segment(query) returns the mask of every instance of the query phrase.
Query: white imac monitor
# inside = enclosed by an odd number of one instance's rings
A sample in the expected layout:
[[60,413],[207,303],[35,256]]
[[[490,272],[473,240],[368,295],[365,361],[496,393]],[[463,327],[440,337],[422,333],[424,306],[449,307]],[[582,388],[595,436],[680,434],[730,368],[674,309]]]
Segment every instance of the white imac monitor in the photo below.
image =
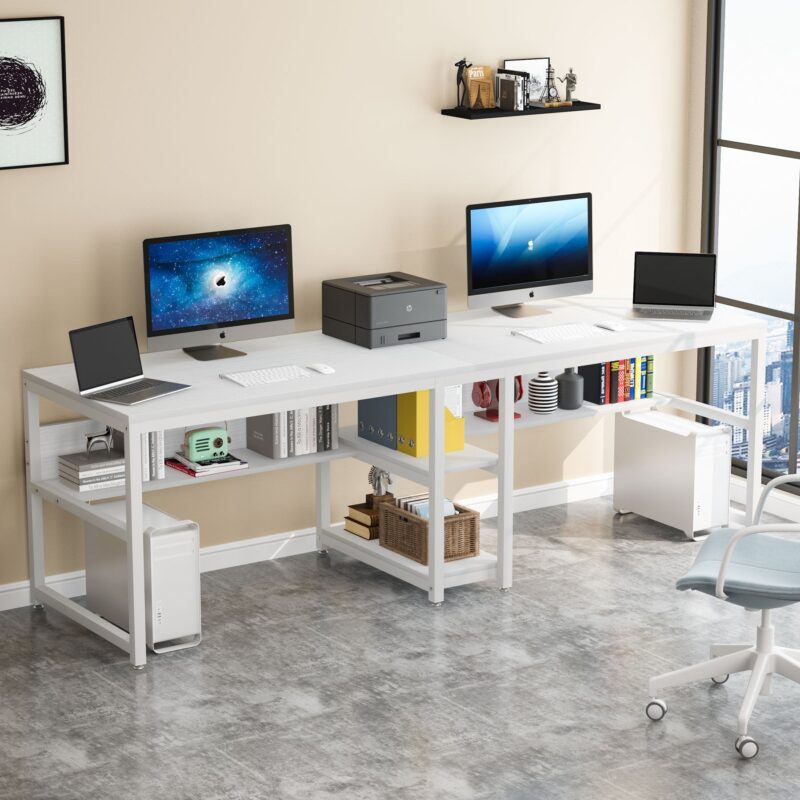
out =
[[466,208],[467,225],[468,308],[491,307],[510,316],[521,316],[537,312],[523,305],[536,300],[592,293],[592,230],[591,193],[576,194],[471,205]]
[[186,353],[200,361],[244,355],[241,351],[222,346],[223,343],[289,333],[294,330],[291,229],[289,224],[150,239],[143,241],[148,349],[154,351],[183,348]]

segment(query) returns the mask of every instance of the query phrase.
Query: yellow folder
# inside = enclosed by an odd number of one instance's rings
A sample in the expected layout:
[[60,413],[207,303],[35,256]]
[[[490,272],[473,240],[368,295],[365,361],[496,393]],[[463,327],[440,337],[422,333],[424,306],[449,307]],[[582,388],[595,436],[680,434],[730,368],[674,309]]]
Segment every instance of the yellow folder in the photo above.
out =
[[[397,450],[416,457],[426,457],[429,453],[429,391],[425,390],[397,395]],[[455,416],[449,408],[445,407],[445,452],[461,451],[465,445],[464,418]]]

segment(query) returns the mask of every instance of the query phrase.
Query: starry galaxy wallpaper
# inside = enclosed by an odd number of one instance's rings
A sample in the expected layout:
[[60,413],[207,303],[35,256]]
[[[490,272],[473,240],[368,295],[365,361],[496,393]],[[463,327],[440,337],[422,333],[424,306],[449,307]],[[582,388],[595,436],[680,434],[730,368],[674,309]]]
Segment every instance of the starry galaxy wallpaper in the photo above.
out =
[[151,333],[172,333],[210,326],[288,316],[292,311],[291,294],[291,242],[289,225],[283,225],[185,238],[149,241],[145,243],[147,275],[149,286]]

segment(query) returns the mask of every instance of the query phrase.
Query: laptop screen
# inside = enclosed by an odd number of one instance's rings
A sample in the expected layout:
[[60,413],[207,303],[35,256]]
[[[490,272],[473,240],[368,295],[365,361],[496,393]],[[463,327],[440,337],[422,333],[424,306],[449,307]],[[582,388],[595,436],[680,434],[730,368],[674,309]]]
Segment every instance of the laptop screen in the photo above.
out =
[[116,320],[80,329],[74,330],[69,333],[78,383],[81,392],[142,375],[142,368],[132,316]]
[[635,257],[633,303],[636,305],[705,307],[713,309],[715,298],[716,254],[683,254],[636,252]]

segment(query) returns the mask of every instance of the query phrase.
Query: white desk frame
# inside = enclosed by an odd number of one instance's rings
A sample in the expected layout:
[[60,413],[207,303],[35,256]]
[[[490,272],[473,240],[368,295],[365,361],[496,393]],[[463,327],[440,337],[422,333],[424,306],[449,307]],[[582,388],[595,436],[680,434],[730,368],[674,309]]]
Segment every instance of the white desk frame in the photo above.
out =
[[[761,479],[761,448],[763,415],[765,326],[761,321],[723,306],[709,323],[628,320],[629,302],[619,299],[584,297],[542,304],[549,315],[513,321],[491,312],[466,312],[450,317],[447,340],[370,351],[312,332],[241,343],[247,357],[220,362],[196,362],[178,351],[143,356],[145,375],[193,384],[191,390],[134,407],[114,406],[80,397],[72,364],[23,371],[27,511],[32,602],[48,604],[129,653],[132,666],[140,668],[146,664],[142,512],[143,492],[313,464],[316,471],[316,521],[318,550],[335,549],[426,590],[432,603],[442,603],[446,587],[494,579],[499,589],[508,590],[512,584],[514,430],[610,413],[621,413],[662,404],[747,429],[750,448],[747,477],[746,521],[751,520]],[[431,457],[418,460],[359,439],[353,429],[340,432],[340,450],[275,461],[247,452],[252,467],[245,472],[194,479],[176,472],[159,481],[141,481],[141,434],[155,430],[179,429],[313,405],[338,403],[420,389],[430,389]],[[661,394],[652,399],[605,406],[586,405],[577,411],[540,416],[525,413],[520,422],[513,421],[513,382],[515,375],[602,362],[625,356],[682,351],[748,339],[752,346],[751,399],[748,418],[685,398]],[[330,461],[353,456],[430,487],[432,502],[428,568],[346,533],[330,519]],[[129,586],[129,633],[115,626],[47,586],[44,564],[43,504],[47,500],[127,543]],[[40,425],[39,398],[45,398],[101,425],[107,424],[124,432],[126,471],[125,491],[110,489],[82,495],[57,480],[56,455],[42,448],[47,426]],[[445,564],[443,506],[445,473],[483,468],[498,475],[497,553]],[[462,453],[444,454],[444,396],[446,386],[499,377],[501,402],[499,424],[482,421],[466,411],[468,436],[497,435],[497,454],[468,444]],[[246,390],[218,377],[219,372],[282,364],[331,363],[337,373]],[[591,339],[545,346],[508,334],[512,328],[619,319],[628,327],[620,333],[600,332]],[[127,512],[125,524],[118,522],[91,501],[125,496]]]

